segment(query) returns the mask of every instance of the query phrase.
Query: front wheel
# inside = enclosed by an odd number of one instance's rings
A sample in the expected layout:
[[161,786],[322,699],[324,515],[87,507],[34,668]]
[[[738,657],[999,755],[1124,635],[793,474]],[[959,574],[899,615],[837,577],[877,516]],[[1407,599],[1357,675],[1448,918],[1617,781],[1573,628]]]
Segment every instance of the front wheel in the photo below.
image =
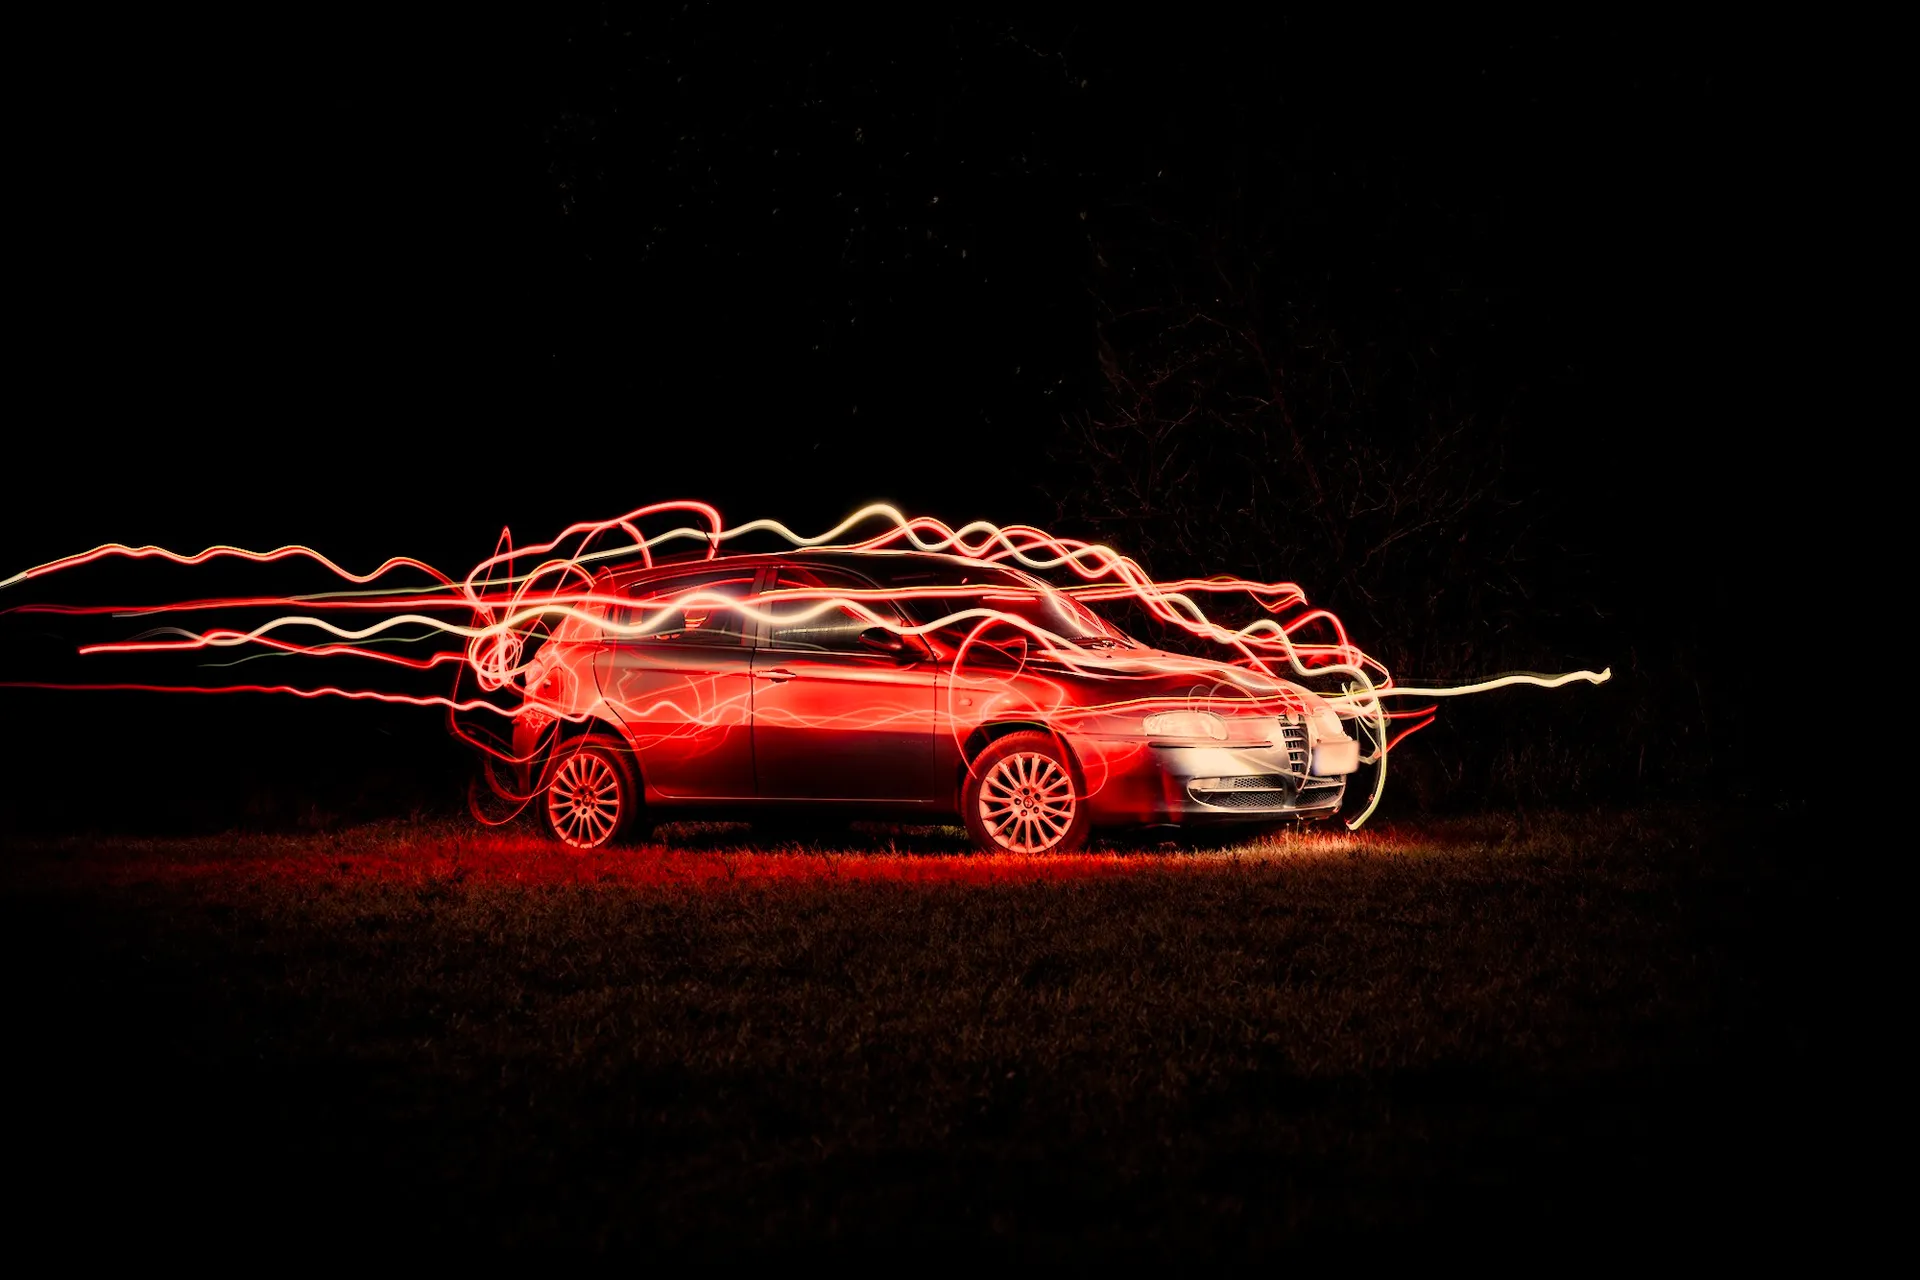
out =
[[639,802],[636,785],[617,748],[602,740],[586,739],[558,746],[548,770],[541,806],[547,828],[562,842],[576,849],[598,849],[633,827]]
[[973,761],[964,791],[963,803],[965,823],[975,845],[985,851],[1025,854],[1071,852],[1085,845],[1090,821],[1087,808],[1078,795],[1065,748],[1054,736],[1039,731],[1020,731],[995,740]]

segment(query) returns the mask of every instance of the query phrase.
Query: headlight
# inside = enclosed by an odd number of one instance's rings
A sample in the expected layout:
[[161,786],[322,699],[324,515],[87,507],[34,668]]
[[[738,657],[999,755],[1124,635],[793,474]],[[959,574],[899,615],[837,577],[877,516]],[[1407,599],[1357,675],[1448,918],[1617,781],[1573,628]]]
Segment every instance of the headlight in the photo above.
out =
[[1206,712],[1168,712],[1147,716],[1142,725],[1147,736],[1181,739],[1199,739],[1224,741],[1228,735],[1226,725],[1222,717]]
[[1332,707],[1323,704],[1312,709],[1310,713],[1311,726],[1316,737],[1320,739],[1337,738],[1347,736],[1341,718]]

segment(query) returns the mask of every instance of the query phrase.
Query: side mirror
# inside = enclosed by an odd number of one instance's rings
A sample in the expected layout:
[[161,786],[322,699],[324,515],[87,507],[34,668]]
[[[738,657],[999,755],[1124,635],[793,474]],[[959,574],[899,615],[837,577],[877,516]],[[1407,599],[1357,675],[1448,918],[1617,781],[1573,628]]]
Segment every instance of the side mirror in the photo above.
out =
[[918,655],[916,650],[899,634],[883,627],[872,627],[861,632],[856,639],[863,648],[888,654],[899,660],[910,660]]

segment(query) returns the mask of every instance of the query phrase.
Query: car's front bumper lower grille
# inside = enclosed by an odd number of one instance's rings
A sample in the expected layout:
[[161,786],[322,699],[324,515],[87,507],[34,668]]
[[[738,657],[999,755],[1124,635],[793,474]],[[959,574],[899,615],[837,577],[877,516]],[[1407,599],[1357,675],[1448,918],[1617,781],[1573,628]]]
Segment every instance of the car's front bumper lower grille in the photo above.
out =
[[1260,809],[1284,809],[1289,807],[1293,793],[1292,778],[1279,774],[1263,774],[1227,777],[1192,779],[1188,785],[1188,796],[1197,803],[1215,808],[1237,810]]

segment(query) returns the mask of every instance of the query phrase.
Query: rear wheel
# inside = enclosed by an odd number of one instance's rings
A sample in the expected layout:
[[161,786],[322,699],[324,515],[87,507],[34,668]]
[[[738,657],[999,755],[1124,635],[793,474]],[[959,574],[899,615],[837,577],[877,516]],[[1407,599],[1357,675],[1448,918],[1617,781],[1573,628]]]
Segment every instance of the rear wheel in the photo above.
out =
[[1075,851],[1085,844],[1090,817],[1077,792],[1065,747],[1052,735],[1036,731],[1020,731],[995,740],[973,761],[964,791],[963,808],[967,829],[976,846],[986,851],[1027,854]]
[[548,767],[544,792],[539,801],[547,827],[561,842],[578,849],[602,848],[635,827],[639,802],[638,789],[619,748],[603,739],[587,738],[558,745]]
[[503,826],[519,817],[528,807],[529,797],[524,794],[524,788],[516,787],[509,768],[490,755],[485,757],[481,766],[469,780],[468,805],[471,816],[484,826],[493,827]]

